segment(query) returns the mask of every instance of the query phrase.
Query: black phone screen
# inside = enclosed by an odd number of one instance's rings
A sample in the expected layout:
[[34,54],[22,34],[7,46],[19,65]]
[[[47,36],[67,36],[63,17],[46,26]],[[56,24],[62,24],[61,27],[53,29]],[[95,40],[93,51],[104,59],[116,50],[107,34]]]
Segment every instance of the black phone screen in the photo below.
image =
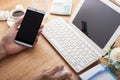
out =
[[37,10],[37,11],[33,9],[27,9],[26,13],[24,17],[19,30],[16,36],[15,40],[20,42],[23,43],[31,45],[35,44],[34,43],[34,41],[38,32],[39,29],[44,16],[44,13],[41,13],[41,12]]

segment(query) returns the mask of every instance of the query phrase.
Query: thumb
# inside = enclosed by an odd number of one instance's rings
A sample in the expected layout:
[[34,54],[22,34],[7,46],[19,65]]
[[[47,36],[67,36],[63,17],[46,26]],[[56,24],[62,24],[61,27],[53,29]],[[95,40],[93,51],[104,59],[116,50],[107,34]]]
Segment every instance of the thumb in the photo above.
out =
[[18,27],[22,22],[23,18],[21,18],[17,20],[13,26],[14,29],[17,29]]

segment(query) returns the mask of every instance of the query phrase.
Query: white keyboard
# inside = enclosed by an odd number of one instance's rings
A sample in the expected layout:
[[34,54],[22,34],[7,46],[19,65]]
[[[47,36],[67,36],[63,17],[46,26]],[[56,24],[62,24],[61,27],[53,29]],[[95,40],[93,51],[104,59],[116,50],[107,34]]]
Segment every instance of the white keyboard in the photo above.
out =
[[94,62],[98,60],[101,56],[95,49],[94,51],[94,48],[89,45],[88,44],[83,38],[77,36],[75,32],[73,30],[62,18],[57,18],[59,19],[56,19],[52,21],[45,25],[44,29],[43,27],[43,31],[42,33],[48,40],[56,49],[60,54],[70,65],[76,72],[79,72],[87,67]]

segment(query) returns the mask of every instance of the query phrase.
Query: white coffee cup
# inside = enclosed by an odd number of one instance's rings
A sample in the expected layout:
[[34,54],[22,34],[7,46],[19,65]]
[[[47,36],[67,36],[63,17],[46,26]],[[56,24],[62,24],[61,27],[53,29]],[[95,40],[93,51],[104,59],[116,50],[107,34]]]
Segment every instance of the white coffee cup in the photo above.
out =
[[15,21],[19,19],[19,18],[24,16],[25,12],[25,11],[22,5],[16,5],[16,8],[10,11],[10,18],[14,20]]

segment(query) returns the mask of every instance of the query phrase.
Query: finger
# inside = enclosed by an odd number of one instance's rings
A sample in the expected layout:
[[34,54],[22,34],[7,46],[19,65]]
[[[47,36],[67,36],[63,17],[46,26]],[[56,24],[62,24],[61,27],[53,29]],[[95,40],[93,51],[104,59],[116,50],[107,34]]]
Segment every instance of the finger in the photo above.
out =
[[37,36],[39,36],[41,34],[42,30],[41,28],[38,32]]
[[56,66],[49,71],[50,75],[54,75],[55,74],[61,70],[63,70],[64,66],[62,65],[58,66]]
[[34,42],[34,46],[38,41],[38,36],[36,36],[36,38]]
[[17,20],[13,26],[14,29],[17,29],[18,27],[22,22],[23,18],[21,18]]
[[40,35],[42,31],[41,28],[38,32],[38,33],[35,40],[35,45],[37,43],[39,35]]
[[43,29],[44,26],[42,25],[41,24],[40,29]]
[[72,75],[73,74],[67,72],[58,76],[56,76],[54,77],[58,80],[61,80],[70,79],[70,78]]
[[40,28],[37,35],[38,37],[42,32],[42,30],[43,26],[40,26]]

